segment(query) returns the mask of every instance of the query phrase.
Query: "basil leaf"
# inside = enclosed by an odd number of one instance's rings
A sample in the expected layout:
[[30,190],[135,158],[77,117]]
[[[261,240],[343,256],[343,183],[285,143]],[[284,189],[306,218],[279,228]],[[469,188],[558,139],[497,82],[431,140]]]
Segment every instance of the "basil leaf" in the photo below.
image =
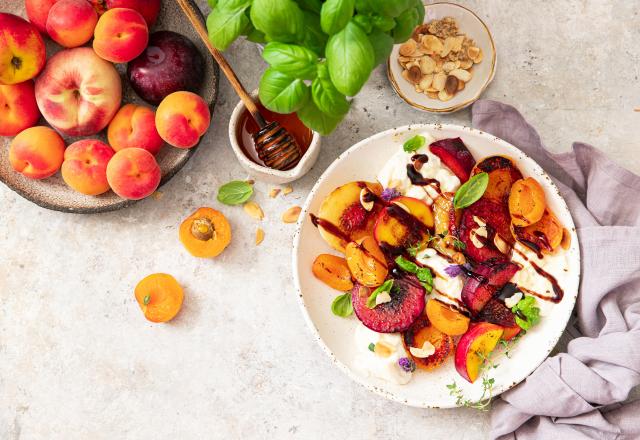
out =
[[328,73],[324,64],[318,65],[318,75],[313,81],[311,86],[312,90],[312,97],[315,104],[319,110],[328,115],[345,115],[349,110],[350,105],[345,96],[338,91],[328,77]]
[[373,47],[364,31],[355,23],[349,22],[344,29],[330,37],[326,49],[327,65],[331,79],[337,90],[347,96],[353,96],[357,94],[367,81],[374,67],[375,60]]
[[374,49],[374,56],[375,60],[374,63],[376,66],[384,62],[389,56],[392,50],[394,43],[394,41],[392,37],[385,33],[377,30],[373,30],[369,36],[370,41]]
[[300,6],[302,9],[313,12],[319,14],[321,10],[322,6],[322,0],[298,0],[297,2]]
[[241,8],[230,10],[222,9],[218,6],[210,13],[207,19],[207,26],[209,38],[214,47],[221,51],[226,50],[232,42],[240,36],[250,23],[249,19],[245,13],[245,9]]
[[318,57],[313,51],[301,46],[276,42],[267,43],[262,55],[265,61],[272,67],[281,72],[296,78],[309,79],[314,79],[317,68]]
[[353,309],[351,297],[351,293],[349,292],[344,294],[337,296],[333,301],[331,305],[331,309],[334,315],[342,317],[348,317],[353,313]]
[[247,39],[252,42],[262,44],[266,43],[266,38],[265,34],[252,27],[248,30],[246,34],[247,35]]
[[251,5],[251,0],[217,0],[217,7],[222,10],[233,11],[238,9],[242,9],[244,10]]
[[370,13],[374,11],[371,5],[370,4],[369,0],[355,0],[355,9],[360,13]]
[[305,32],[302,40],[302,44],[319,55],[324,57],[326,42],[327,44],[328,37],[321,29],[319,20],[317,15],[307,11],[304,11],[304,24]]
[[372,30],[372,26],[373,28],[371,17],[366,15],[359,14],[353,17],[353,21],[365,31],[365,33],[370,34]]
[[267,108],[278,113],[285,114],[293,113],[306,104],[309,99],[310,92],[309,88],[302,79],[297,79],[292,77],[273,68],[268,68],[264,73],[260,82],[259,91],[259,97],[262,104]]
[[251,20],[255,28],[264,33],[269,37],[268,41],[293,42],[303,35],[304,31],[304,16],[302,11],[296,3],[292,0],[253,0],[250,12]]
[[398,256],[395,261],[398,266],[399,267],[406,272],[412,273],[415,274],[418,270],[419,268],[415,263],[408,260],[401,256]]
[[535,298],[531,296],[526,296],[517,303],[511,310],[514,314],[516,323],[525,331],[538,324],[540,320],[540,310],[537,306],[537,302]]
[[486,190],[489,182],[489,175],[484,171],[473,176],[458,189],[454,197],[454,209],[461,209],[471,205],[480,199]]
[[390,17],[379,15],[374,15],[372,18],[372,23],[373,27],[383,32],[388,32],[392,30],[396,25],[396,23],[394,19]]
[[425,145],[426,141],[425,137],[420,135],[416,135],[408,140],[403,144],[403,150],[408,153],[414,152],[421,148]]
[[208,0],[208,4],[209,6],[212,10],[216,7],[217,3],[217,0]]
[[415,8],[418,14],[418,20],[416,26],[416,27],[424,22],[426,12],[425,7],[424,3],[423,5],[423,0],[414,0],[415,4]]
[[378,295],[383,292],[388,292],[390,293],[393,286],[394,280],[390,279],[374,290],[367,300],[366,306],[370,309],[376,308],[376,299]]
[[310,99],[302,108],[297,111],[297,115],[301,121],[305,124],[305,126],[323,135],[328,135],[333,131],[342,120],[344,116],[331,115],[323,112],[318,108],[313,99]]
[[382,15],[388,16],[393,18],[397,17],[410,7],[414,5],[414,0],[369,0],[370,7],[374,10]]
[[221,186],[218,191],[217,200],[226,205],[235,205],[242,204],[248,200],[252,195],[254,191],[252,185],[244,181],[232,181]]
[[343,29],[351,19],[354,13],[355,0],[326,0],[322,6],[320,16],[321,29],[328,35],[332,35]]
[[421,281],[424,288],[426,289],[427,293],[431,293],[433,286],[433,276],[430,269],[426,267],[420,267],[416,273],[416,277]]
[[395,43],[401,43],[407,41],[411,36],[414,30],[418,24],[418,18],[419,18],[417,10],[414,8],[410,8],[405,11],[396,18],[396,25],[393,30],[392,33]]

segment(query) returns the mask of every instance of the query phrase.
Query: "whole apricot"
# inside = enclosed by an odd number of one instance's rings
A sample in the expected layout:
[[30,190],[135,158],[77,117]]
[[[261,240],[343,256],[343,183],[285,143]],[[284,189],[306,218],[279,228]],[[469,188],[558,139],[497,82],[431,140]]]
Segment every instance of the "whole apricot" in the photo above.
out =
[[218,211],[207,207],[202,207],[197,210],[186,219],[182,223],[179,230],[179,237],[181,242],[191,255],[201,258],[212,258],[218,256],[229,244],[231,240],[231,227],[228,221],[224,215]]
[[146,319],[153,322],[166,322],[174,318],[181,308],[183,302],[184,294],[183,289],[172,275],[161,273],[155,273],[144,278],[139,282],[135,288],[135,297]]

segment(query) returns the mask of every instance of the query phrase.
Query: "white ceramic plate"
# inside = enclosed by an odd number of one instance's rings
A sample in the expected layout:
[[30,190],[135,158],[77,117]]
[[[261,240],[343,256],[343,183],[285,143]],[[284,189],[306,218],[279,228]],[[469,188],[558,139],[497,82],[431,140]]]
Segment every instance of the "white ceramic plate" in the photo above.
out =
[[399,49],[400,45],[395,45],[388,60],[388,77],[394,89],[402,99],[415,108],[429,112],[444,113],[451,113],[467,107],[478,99],[494,78],[497,61],[497,56],[494,41],[486,24],[474,13],[465,7],[450,3],[434,3],[425,5],[425,23],[446,17],[453,17],[458,24],[459,30],[473,40],[477,46],[482,49],[484,56],[482,62],[473,66],[472,79],[466,84],[465,89],[459,92],[450,101],[444,102],[430,97],[415,90],[414,85],[405,80],[401,75],[403,69],[398,62]]
[[415,407],[455,407],[455,401],[445,386],[455,381],[468,399],[477,400],[482,396],[481,380],[471,385],[462,379],[455,370],[452,357],[440,368],[432,372],[418,371],[407,385],[392,384],[376,378],[363,376],[354,366],[354,328],[360,324],[355,316],[345,319],[334,316],[329,308],[333,299],[338,293],[315,278],[311,270],[312,263],[318,254],[335,252],[326,244],[310,220],[309,213],[317,213],[323,199],[336,187],[354,180],[375,181],[377,172],[405,141],[417,132],[426,131],[436,139],[461,137],[477,161],[491,155],[506,155],[513,159],[524,175],[535,177],[545,189],[548,205],[571,234],[571,246],[567,254],[569,265],[568,282],[563,285],[565,296],[541,322],[516,343],[508,359],[503,354],[495,360],[499,365],[490,376],[495,378],[494,396],[524,380],[548,355],[559,339],[571,315],[578,292],[580,273],[580,257],[577,237],[572,217],[557,188],[539,165],[515,147],[498,138],[471,128],[452,125],[411,125],[382,132],[360,142],[346,151],[325,171],[308,196],[298,223],[293,247],[293,273],[301,308],[313,335],[334,363],[354,380],[374,392],[390,399]]

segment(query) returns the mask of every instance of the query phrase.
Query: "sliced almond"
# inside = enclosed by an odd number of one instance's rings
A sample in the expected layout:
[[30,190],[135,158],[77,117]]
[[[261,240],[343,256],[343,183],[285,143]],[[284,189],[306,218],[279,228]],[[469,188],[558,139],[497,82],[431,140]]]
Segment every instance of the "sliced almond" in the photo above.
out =
[[424,35],[421,40],[421,44],[424,49],[429,53],[433,53],[438,54],[443,50],[444,46],[442,41],[437,37],[433,35]]
[[360,194],[360,202],[363,207],[366,211],[370,211],[374,208],[374,203],[373,199],[370,194],[372,194],[371,193],[368,188],[362,188]]
[[435,71],[436,65],[436,63],[434,59],[429,56],[426,56],[420,59],[419,65],[422,72],[422,73],[426,75],[431,74]]
[[250,216],[255,219],[257,220],[261,220],[264,218],[264,214],[261,208],[256,202],[252,201],[245,203],[243,207],[245,212]]
[[448,73],[457,68],[456,63],[451,61],[446,61],[448,62],[443,63],[442,68],[445,73]]
[[414,52],[417,47],[417,44],[415,40],[411,39],[404,43],[400,46],[399,51],[400,55],[405,56],[411,56]]
[[458,80],[465,82],[467,82],[471,80],[472,76],[470,72],[466,70],[458,69],[456,69],[452,71],[448,74],[455,76]]
[[438,99],[438,92],[436,91],[427,91],[427,96],[432,99]]
[[454,76],[450,75],[446,77],[445,88],[446,93],[450,95],[454,95],[458,90],[458,86],[459,80]]
[[301,212],[301,207],[299,206],[293,206],[285,211],[282,215],[282,221],[285,223],[295,223],[298,219]]
[[419,83],[422,78],[422,73],[419,67],[415,65],[408,70],[408,80],[411,82],[415,84]]
[[511,295],[512,296],[506,298],[504,302],[505,306],[510,309],[514,307],[523,297],[523,296],[522,292],[518,291]]
[[428,74],[430,75],[424,75],[419,84],[419,87],[424,91],[425,91],[430,88],[431,85],[433,80],[433,74]]
[[476,64],[480,63],[483,59],[483,52],[481,48],[479,54],[475,57],[472,58],[472,59]]
[[461,69],[467,70],[473,66],[473,61],[469,59],[469,60],[460,61],[459,63],[460,63],[458,67]]
[[474,46],[470,46],[467,50],[467,56],[472,60],[479,56],[481,51],[480,48]]
[[507,242],[501,238],[498,234],[495,234],[494,239],[494,244],[499,251],[504,254],[508,254],[510,249],[510,248]]
[[435,89],[440,92],[440,91],[444,90],[445,85],[447,76],[443,73],[438,73],[436,74],[435,74],[433,79],[432,86]]
[[283,188],[282,193],[283,195],[287,195],[293,192],[293,188],[290,186],[286,186],[288,187]]
[[477,216],[474,215],[472,218],[476,224],[480,227],[484,227],[486,226],[486,222],[481,218]]
[[261,244],[264,239],[265,233],[263,229],[259,228],[256,230],[255,243],[256,246]]
[[276,198],[277,196],[281,191],[281,189],[279,188],[272,188],[269,193],[269,197],[272,198]]
[[464,35],[460,35],[455,37],[451,37],[453,40],[452,51],[455,52],[459,52],[462,50],[462,46],[465,38]]
[[388,292],[381,292],[376,296],[376,300],[375,301],[376,305],[384,304],[390,302],[391,302],[392,298]]
[[417,358],[427,358],[435,353],[435,346],[428,341],[424,341],[424,342],[421,348],[415,347],[410,347],[409,350],[412,355]]
[[374,353],[379,356],[387,358],[388,357],[393,353],[393,347],[388,344],[384,342],[380,341],[380,342],[376,343],[374,347]]
[[456,43],[456,41],[454,37],[447,37],[444,41],[444,42],[443,46],[440,52],[440,56],[444,58],[445,57],[451,52],[453,48]]
[[462,81],[458,81],[458,91],[460,91],[464,90],[465,86],[466,83]]

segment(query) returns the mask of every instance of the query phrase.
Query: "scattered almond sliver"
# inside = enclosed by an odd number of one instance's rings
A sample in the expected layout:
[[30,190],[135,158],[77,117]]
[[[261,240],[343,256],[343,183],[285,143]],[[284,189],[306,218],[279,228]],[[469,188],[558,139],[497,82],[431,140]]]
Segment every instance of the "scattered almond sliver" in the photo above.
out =
[[261,244],[264,239],[265,233],[263,229],[259,228],[256,231],[255,241],[255,245],[257,246]]
[[293,192],[293,188],[290,186],[286,186],[282,191],[283,195],[287,195]]
[[269,197],[272,198],[276,198],[277,196],[281,191],[281,189],[279,188],[272,188],[269,193]]
[[244,210],[248,215],[257,220],[261,220],[264,218],[264,214],[261,208],[256,202],[251,201],[244,204]]
[[427,358],[435,353],[435,346],[428,341],[424,341],[422,348],[410,347],[409,350],[412,355],[417,358]]
[[297,222],[299,216],[301,211],[301,207],[297,206],[293,206],[285,211],[282,215],[282,221],[285,223],[293,223]]

